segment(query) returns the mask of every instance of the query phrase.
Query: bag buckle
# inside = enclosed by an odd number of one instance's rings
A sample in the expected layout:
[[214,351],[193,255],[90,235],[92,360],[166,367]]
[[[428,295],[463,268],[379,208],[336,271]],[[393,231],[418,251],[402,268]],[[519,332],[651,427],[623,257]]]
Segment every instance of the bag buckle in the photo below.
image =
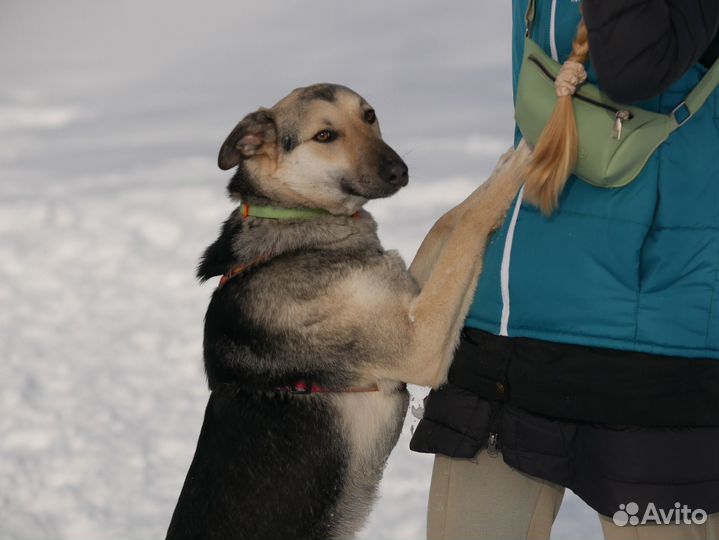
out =
[[[677,126],[680,127],[686,123],[693,115],[684,101],[682,101],[679,105],[672,110],[671,115],[677,123]],[[683,119],[679,120],[677,113],[680,109],[684,109],[684,113],[685,115]]]

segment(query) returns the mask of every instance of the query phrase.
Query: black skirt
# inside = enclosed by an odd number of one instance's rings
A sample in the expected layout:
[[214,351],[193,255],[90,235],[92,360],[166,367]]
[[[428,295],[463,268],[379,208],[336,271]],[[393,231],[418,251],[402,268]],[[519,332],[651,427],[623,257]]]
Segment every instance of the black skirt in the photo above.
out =
[[446,385],[426,397],[424,416],[415,430],[410,446],[412,450],[470,459],[490,441],[491,449],[497,448],[508,465],[533,476],[570,488],[596,511],[609,517],[623,504],[634,502],[644,509],[651,502],[658,508],[672,509],[676,503],[711,513],[719,512],[719,360],[676,358],[544,342],[530,339],[501,337],[471,329],[465,329]]

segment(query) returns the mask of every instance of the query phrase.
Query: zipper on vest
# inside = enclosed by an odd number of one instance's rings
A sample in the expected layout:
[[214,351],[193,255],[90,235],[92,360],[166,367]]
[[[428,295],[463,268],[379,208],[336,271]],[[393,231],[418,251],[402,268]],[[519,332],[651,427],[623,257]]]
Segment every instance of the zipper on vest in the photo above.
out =
[[[627,121],[633,118],[631,111],[616,108],[605,103],[600,102],[588,97],[582,95],[577,92],[572,96],[575,98],[613,113],[615,117],[614,127],[612,137],[618,140],[620,139],[623,122]],[[554,82],[556,79],[534,54],[530,54],[528,59],[536,65],[548,79]]]
[[499,437],[498,433],[490,433],[488,437],[487,444],[487,454],[492,457],[497,457],[499,452],[498,447]]
[[487,446],[486,450],[488,455],[491,457],[497,457],[500,450],[500,439],[498,431],[499,431],[500,418],[503,408],[503,404],[494,401],[490,401],[490,413],[487,432],[488,430]]

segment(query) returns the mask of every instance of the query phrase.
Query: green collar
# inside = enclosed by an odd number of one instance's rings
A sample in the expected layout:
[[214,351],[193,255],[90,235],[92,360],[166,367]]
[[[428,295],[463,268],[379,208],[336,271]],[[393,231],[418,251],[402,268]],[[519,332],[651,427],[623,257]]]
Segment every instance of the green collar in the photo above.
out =
[[243,217],[253,217],[273,219],[311,219],[324,216],[331,216],[332,214],[326,210],[322,209],[300,208],[287,208],[268,206],[250,205],[246,203],[241,204]]

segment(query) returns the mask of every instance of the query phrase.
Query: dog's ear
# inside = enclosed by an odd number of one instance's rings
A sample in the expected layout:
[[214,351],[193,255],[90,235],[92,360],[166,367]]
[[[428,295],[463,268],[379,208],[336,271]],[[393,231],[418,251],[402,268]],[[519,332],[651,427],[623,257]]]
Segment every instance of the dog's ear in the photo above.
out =
[[227,137],[220,150],[218,160],[218,166],[223,170],[228,170],[238,165],[240,160],[268,152],[269,148],[274,148],[277,138],[277,131],[272,111],[264,108],[249,114],[242,120],[238,124]]

